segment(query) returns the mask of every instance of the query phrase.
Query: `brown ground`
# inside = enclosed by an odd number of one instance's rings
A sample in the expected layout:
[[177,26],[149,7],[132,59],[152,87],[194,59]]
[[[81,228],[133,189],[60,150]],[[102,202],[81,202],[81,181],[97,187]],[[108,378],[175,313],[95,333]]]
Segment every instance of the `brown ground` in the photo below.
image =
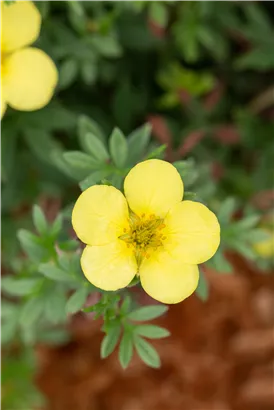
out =
[[115,354],[102,362],[99,357],[99,348],[102,335],[100,331],[100,323],[83,316],[76,317],[72,326],[73,340],[69,345],[53,349],[41,346],[38,350],[40,369],[36,379],[39,387],[48,399],[48,410],[269,410],[274,408],[274,380],[273,376],[274,362],[274,276],[257,272],[239,258],[233,257],[236,275],[218,275],[208,272],[211,288],[211,295],[208,303],[202,303],[195,295],[179,305],[172,306],[168,314],[157,322],[168,328],[173,335],[169,338],[155,342],[163,363],[161,370],[153,370],[146,367],[137,357],[126,371],[122,370]]

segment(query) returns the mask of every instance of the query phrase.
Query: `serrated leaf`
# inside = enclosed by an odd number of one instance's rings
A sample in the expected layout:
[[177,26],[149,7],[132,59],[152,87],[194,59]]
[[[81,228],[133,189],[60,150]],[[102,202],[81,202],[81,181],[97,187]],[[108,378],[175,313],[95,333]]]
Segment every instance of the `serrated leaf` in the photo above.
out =
[[164,314],[168,309],[168,307],[164,305],[152,305],[148,306],[145,306],[133,311],[128,315],[128,319],[135,321],[145,321],[154,319]]
[[133,354],[133,341],[132,334],[128,332],[125,331],[122,338],[119,348],[119,360],[123,369],[127,368],[129,364]]
[[103,142],[94,134],[89,132],[85,136],[85,141],[86,147],[88,151],[96,160],[100,162],[100,163],[105,162],[109,159],[109,155],[105,146]]
[[196,292],[201,300],[204,301],[206,301],[208,298],[209,294],[209,290],[208,283],[204,276],[203,272],[200,271],[199,278],[198,286],[196,290]]
[[128,153],[128,148],[127,141],[120,129],[116,128],[115,128],[111,134],[109,143],[110,151],[111,156],[114,162],[117,167],[121,168],[125,165]]
[[47,233],[48,229],[48,224],[44,214],[42,210],[38,205],[34,205],[32,214],[33,216],[33,221],[36,229],[41,235],[45,235]]
[[24,278],[16,279],[15,278],[10,276],[5,276],[7,277],[3,277],[1,283],[1,287],[2,291],[10,295],[15,296],[23,296],[31,294],[41,283],[41,279],[39,278],[30,278],[22,279]]
[[72,294],[68,300],[66,305],[66,309],[67,313],[73,314],[79,311],[83,306],[86,300],[88,293],[88,289],[84,287],[77,290]]
[[139,325],[134,328],[134,332],[139,335],[142,336],[149,338],[155,339],[167,337],[171,334],[170,333],[167,329],[154,325],[147,324],[149,325],[143,324],[145,325]]
[[129,165],[133,165],[137,162],[141,160],[150,139],[151,130],[151,126],[150,124],[146,124],[141,127],[138,128],[131,133],[129,135],[127,140],[128,144],[128,155],[127,164]]
[[148,342],[140,337],[135,337],[134,343],[135,345],[136,350],[141,360],[149,366],[154,368],[158,368],[162,365],[161,364],[160,358],[155,348]]
[[40,298],[36,297],[33,297],[26,302],[21,309],[19,320],[19,324],[24,328],[32,326],[38,319],[40,316],[43,310],[43,302]]
[[112,326],[109,330],[107,334],[105,336],[101,344],[100,354],[101,358],[105,358],[111,354],[114,350],[118,342],[121,330],[121,327],[119,323],[118,325]]

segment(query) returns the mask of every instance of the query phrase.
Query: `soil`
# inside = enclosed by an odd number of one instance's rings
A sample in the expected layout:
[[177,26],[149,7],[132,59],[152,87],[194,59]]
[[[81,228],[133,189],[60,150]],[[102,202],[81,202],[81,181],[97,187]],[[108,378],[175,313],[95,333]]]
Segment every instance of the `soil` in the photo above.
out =
[[122,370],[117,359],[117,352],[104,361],[100,359],[99,354],[102,335],[100,329],[101,323],[81,314],[75,316],[71,322],[72,341],[67,345],[56,348],[41,346],[37,349],[39,369],[36,379],[36,384],[48,400],[47,410],[269,410],[274,408],[274,275],[260,272],[238,257],[230,256],[235,271],[233,275],[217,274],[211,271],[206,272],[210,285],[210,299],[204,303],[194,295],[178,305],[171,306],[169,312],[156,323],[169,329],[172,337],[153,342],[159,352],[162,360],[162,367],[158,370],[148,368],[136,356],[127,370]]

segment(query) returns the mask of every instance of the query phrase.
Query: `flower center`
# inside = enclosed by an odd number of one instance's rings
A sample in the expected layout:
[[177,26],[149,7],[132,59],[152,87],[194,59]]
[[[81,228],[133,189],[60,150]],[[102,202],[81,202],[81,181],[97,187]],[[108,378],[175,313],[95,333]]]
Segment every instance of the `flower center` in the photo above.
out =
[[152,252],[158,249],[158,247],[163,246],[163,241],[167,238],[163,235],[162,231],[165,227],[165,225],[162,218],[157,217],[154,215],[148,215],[142,214],[141,217],[138,216],[132,212],[130,214],[130,229],[128,230],[124,229],[124,234],[119,237],[119,239],[124,240],[127,244],[128,248],[129,247],[133,246],[135,251],[136,259],[139,267],[144,257],[149,258]]

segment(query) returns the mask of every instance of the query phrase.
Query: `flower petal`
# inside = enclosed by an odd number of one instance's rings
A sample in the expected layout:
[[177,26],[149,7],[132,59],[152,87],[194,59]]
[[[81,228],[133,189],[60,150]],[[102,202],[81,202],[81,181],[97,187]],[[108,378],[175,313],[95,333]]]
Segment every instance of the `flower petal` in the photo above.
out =
[[47,54],[40,50],[35,48],[24,48],[13,53],[9,56],[4,58],[3,65],[3,74],[2,81],[7,103],[15,109],[25,111],[30,111],[39,109],[46,105],[52,97],[58,78],[58,72],[53,62]]
[[1,46],[2,52],[10,52],[33,43],[38,38],[41,25],[41,16],[34,4],[30,1],[18,1],[14,3],[7,5],[3,3],[1,4],[2,12],[2,33]]
[[126,287],[134,277],[137,271],[137,266],[135,256],[132,249],[128,249],[124,241],[118,239],[112,243],[102,246],[86,246],[81,257],[81,263],[82,269],[86,277],[92,284],[101,289],[109,291],[114,291],[118,289]]
[[178,303],[190,296],[194,292],[198,285],[199,273],[198,267],[195,265],[182,264],[181,260],[175,259],[165,251],[158,252],[156,257],[152,256],[141,264],[140,269],[140,277],[142,286],[149,295],[160,302],[171,304]]
[[72,214],[72,225],[78,237],[85,243],[91,245],[104,245],[113,241],[123,234],[123,229],[129,229],[128,216],[128,208],[126,200],[122,193],[117,189],[111,186],[101,185],[94,185],[83,192],[78,199],[74,207]]
[[155,159],[151,159],[140,163],[133,167],[125,179],[124,186],[125,195],[130,207],[136,214],[140,215],[144,213],[154,214],[159,217],[164,217],[171,207],[182,200],[183,192],[183,183],[179,174],[173,165],[165,161]]
[[219,223],[214,213],[210,211],[207,207],[200,203],[191,201],[183,201],[172,208],[165,219],[166,231],[165,233],[167,237],[165,244],[166,249],[176,258],[180,258],[184,263],[193,264],[200,264],[211,258],[217,250],[220,242],[220,228]]

